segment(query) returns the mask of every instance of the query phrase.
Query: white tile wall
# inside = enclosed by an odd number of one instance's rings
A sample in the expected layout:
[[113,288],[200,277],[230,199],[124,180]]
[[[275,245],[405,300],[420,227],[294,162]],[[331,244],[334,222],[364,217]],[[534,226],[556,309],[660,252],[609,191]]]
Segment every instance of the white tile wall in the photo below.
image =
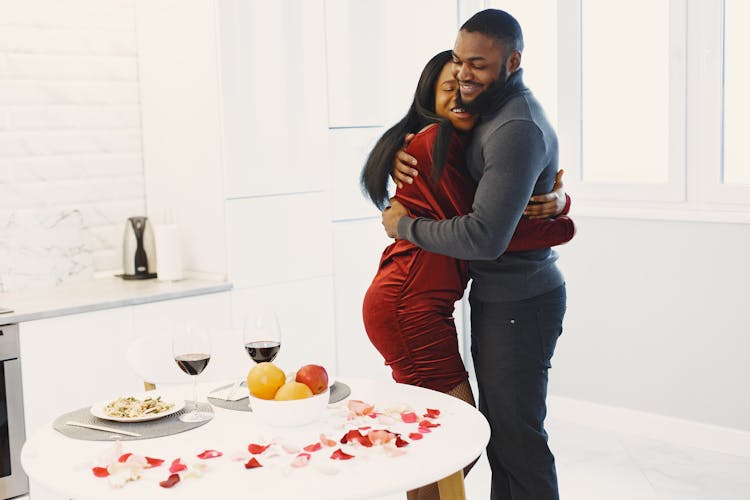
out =
[[134,0],[69,1],[39,0],[1,0],[0,7],[2,22],[0,29],[0,217],[7,217],[18,211],[48,213],[76,209],[81,213],[83,221],[83,245],[92,253],[94,270],[120,268],[120,247],[125,217],[144,213],[144,195]]

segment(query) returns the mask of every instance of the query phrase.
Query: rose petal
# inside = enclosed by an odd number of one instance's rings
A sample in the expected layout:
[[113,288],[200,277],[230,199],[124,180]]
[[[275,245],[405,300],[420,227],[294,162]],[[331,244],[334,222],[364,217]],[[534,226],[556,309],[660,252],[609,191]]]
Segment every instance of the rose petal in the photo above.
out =
[[170,488],[177,484],[180,480],[180,476],[176,473],[172,473],[166,480],[160,482],[159,485],[164,488]]
[[348,409],[357,415],[360,416],[366,415],[370,413],[374,410],[374,406],[366,403],[360,400],[350,400],[348,403]]
[[197,455],[198,458],[203,459],[209,459],[219,457],[220,457],[224,454],[222,452],[215,450],[205,450],[205,451]]
[[372,443],[366,435],[362,435],[358,429],[352,429],[343,436],[340,441],[343,444],[345,444],[353,442],[357,442],[362,445],[366,447],[372,447]]
[[261,454],[265,451],[270,447],[270,443],[269,445],[264,445],[252,444],[252,443],[248,445],[248,451],[252,454]]
[[404,423],[413,423],[417,422],[417,417],[416,413],[412,412],[404,412],[402,413],[401,414],[401,418]]
[[92,470],[93,474],[97,477],[102,478],[109,476],[110,474],[107,468],[105,467],[93,467]]
[[118,459],[118,462],[123,463],[125,463],[130,456],[132,456],[132,453],[124,453],[126,454],[122,454]]
[[430,433],[431,433],[431,430],[428,428],[424,427],[420,427],[419,426],[418,431],[423,434]]
[[150,468],[157,467],[163,464],[164,460],[162,459],[155,458],[149,457],[145,457],[147,464],[148,464],[146,468]]
[[397,436],[396,439],[395,446],[398,448],[400,448],[408,445],[410,443],[399,436]]
[[320,434],[320,440],[322,444],[328,447],[331,447],[336,446],[336,441],[328,438],[325,434]]
[[361,432],[362,431],[368,430],[372,428],[371,426],[362,426],[358,428]]
[[173,474],[187,469],[187,466],[185,464],[181,463],[181,459],[177,457],[171,464],[169,468],[169,472]]
[[431,428],[438,427],[442,424],[432,422],[432,421],[425,419],[424,419],[419,422],[419,427],[427,428]]
[[394,439],[396,435],[386,430],[371,430],[367,435],[370,441],[375,445],[383,445],[389,442]]
[[319,442],[304,447],[303,449],[308,452],[312,452],[319,451],[322,447],[321,443]]
[[293,467],[298,468],[302,467],[307,466],[310,461],[311,455],[308,453],[299,453],[295,458],[290,464]]
[[435,418],[439,417],[440,413],[440,410],[427,408],[426,411],[427,413],[423,415],[424,417]]
[[340,448],[336,450],[331,454],[330,458],[336,460],[348,460],[356,457],[354,456],[343,452]]
[[261,465],[258,460],[254,457],[253,457],[244,465],[246,469],[250,469],[255,468],[262,467],[262,463]]
[[418,432],[414,432],[412,433],[411,433],[407,436],[412,440],[419,440],[423,438],[423,434],[422,434]]

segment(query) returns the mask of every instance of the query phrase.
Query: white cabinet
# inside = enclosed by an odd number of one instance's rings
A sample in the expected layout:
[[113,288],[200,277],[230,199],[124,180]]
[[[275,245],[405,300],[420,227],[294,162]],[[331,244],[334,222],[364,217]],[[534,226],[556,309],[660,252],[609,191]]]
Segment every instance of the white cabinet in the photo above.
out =
[[133,391],[142,388],[130,370],[125,356],[126,350],[132,336],[132,307],[120,308],[25,322],[19,325],[22,376],[26,429],[27,435],[63,413],[111,396],[115,393]]

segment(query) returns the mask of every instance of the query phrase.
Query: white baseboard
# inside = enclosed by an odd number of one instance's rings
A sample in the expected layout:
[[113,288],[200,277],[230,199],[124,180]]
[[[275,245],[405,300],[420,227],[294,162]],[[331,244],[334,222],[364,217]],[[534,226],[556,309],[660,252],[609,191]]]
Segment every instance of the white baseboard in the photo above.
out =
[[557,396],[548,396],[548,417],[573,422],[587,426],[632,434],[655,440],[750,458],[750,431],[746,431],[634,410]]

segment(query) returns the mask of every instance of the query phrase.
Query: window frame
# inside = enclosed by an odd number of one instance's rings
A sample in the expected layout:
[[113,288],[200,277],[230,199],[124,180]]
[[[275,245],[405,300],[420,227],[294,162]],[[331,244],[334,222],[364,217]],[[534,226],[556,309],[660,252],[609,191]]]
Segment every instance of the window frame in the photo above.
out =
[[685,125],[687,81],[686,36],[686,0],[670,0],[670,23],[669,114],[668,181],[664,183],[616,183],[586,182],[583,177],[582,68],[582,0],[559,0],[558,9],[559,36],[558,41],[559,75],[558,110],[559,114],[558,133],[560,140],[560,167],[566,170],[565,183],[578,198],[589,202],[684,202],[686,198],[686,129]]

